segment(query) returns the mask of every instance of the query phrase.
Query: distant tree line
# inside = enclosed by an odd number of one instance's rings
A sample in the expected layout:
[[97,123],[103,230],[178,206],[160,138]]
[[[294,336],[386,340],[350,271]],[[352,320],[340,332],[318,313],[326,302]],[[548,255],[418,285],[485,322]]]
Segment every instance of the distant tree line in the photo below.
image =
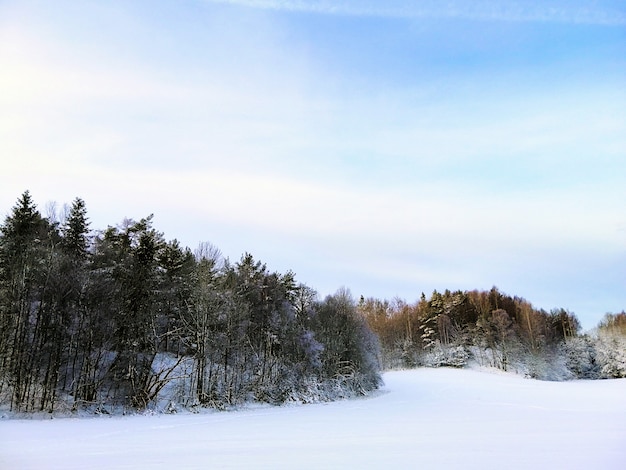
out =
[[438,367],[442,366],[463,367],[473,360],[479,365],[518,372],[534,378],[560,380],[575,378],[597,378],[626,377],[626,313],[607,314],[593,334],[581,334],[581,325],[574,314],[562,308],[554,309],[549,312],[535,308],[523,298],[506,295],[494,287],[488,291],[434,291],[428,300],[424,294],[414,305],[399,299],[390,301],[361,297],[358,308],[380,340],[381,348],[380,361],[384,369],[424,366]]
[[0,227],[0,403],[14,411],[52,411],[62,405],[67,408],[114,406],[141,408],[150,407],[166,389],[168,397],[186,406],[211,406],[220,408],[251,400],[279,403],[292,399],[321,400],[368,392],[380,385],[378,343],[348,291],[342,290],[320,301],[314,289],[297,282],[293,273],[274,273],[248,253],[235,263],[221,257],[219,250],[205,242],[194,252],[175,241],[167,241],[153,226],[152,216],[98,231],[91,231],[84,201],[78,198],[60,215],[41,215],[28,192],[23,193]]

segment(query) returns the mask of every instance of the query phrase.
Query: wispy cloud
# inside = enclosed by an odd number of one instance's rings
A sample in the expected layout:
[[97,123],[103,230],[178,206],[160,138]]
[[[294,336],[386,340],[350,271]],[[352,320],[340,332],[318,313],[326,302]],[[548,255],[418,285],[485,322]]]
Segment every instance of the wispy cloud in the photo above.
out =
[[[158,229],[190,246],[207,239],[235,258],[246,249],[279,270],[294,269],[302,280],[328,294],[343,283],[366,295],[419,297],[419,290],[497,286],[546,306],[563,305],[578,311],[575,301],[602,302],[601,312],[623,308],[624,227],[626,123],[622,52],[616,44],[580,58],[581,47],[568,46],[545,57],[499,62],[503,54],[541,52],[554,35],[535,35],[536,24],[516,25],[534,39],[525,46],[502,46],[490,56],[489,44],[465,48],[466,36],[477,28],[460,26],[445,48],[429,55],[427,50],[449,34],[447,24],[432,26],[438,32],[403,36],[393,48],[369,51],[347,22],[339,37],[328,36],[317,20],[341,21],[342,16],[466,18],[608,24],[626,24],[616,2],[566,2],[359,1],[199,0],[212,3],[185,13],[165,29],[159,18],[170,18],[164,13],[140,16],[101,1],[96,9],[69,1],[66,9],[50,8],[33,17],[25,5],[0,15],[0,211],[9,208],[22,190],[29,188],[42,208],[48,198],[63,203],[79,196],[87,201],[94,228],[155,212]],[[269,10],[338,15],[316,19],[313,29],[302,28],[302,15],[272,15]],[[589,47],[586,28],[559,28],[575,32],[572,43]],[[585,292],[584,282],[598,284],[597,295]],[[615,40],[616,29],[592,28]],[[171,2],[151,2],[151,8],[171,8]],[[217,3],[254,7],[249,9],[225,8]],[[368,70],[385,70],[385,75],[369,77]],[[424,39],[431,41],[416,53],[414,46]],[[399,63],[411,65],[411,70],[393,70]],[[486,60],[466,64],[476,54]],[[516,35],[508,44],[525,40]],[[507,29],[494,24],[498,34]]]
[[563,1],[559,0],[527,1],[464,1],[416,0],[412,1],[400,0],[372,1],[364,0],[205,0],[214,3],[230,4],[263,9],[336,15],[411,18],[459,18],[494,21],[533,22],[553,22],[610,25],[626,25],[626,8],[618,2],[585,0]]

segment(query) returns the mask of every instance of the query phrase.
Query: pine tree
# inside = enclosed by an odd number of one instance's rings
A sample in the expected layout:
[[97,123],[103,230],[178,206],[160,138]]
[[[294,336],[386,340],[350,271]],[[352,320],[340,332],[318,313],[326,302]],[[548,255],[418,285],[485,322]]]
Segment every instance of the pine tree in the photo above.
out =
[[61,388],[66,391],[72,393],[76,401],[92,401],[95,397],[94,387],[90,384],[94,375],[94,345],[93,336],[99,334],[98,322],[94,314],[94,309],[89,308],[90,255],[90,233],[85,202],[77,197],[73,202],[68,215],[61,227],[61,242],[62,256],[61,267],[57,280],[58,290],[60,291],[59,306],[64,327],[60,355],[62,355],[61,369]]
[[62,228],[62,232],[63,240],[62,245],[65,251],[77,260],[84,260],[87,256],[89,245],[89,222],[87,216],[87,211],[85,203],[82,199],[76,198],[71,206],[69,214]]
[[26,407],[32,389],[35,369],[40,358],[35,342],[41,332],[39,321],[42,305],[42,291],[45,279],[47,242],[50,226],[37,209],[29,192],[25,191],[0,228],[1,234],[0,243],[0,372],[4,381],[10,383],[12,390],[11,407],[20,410]]

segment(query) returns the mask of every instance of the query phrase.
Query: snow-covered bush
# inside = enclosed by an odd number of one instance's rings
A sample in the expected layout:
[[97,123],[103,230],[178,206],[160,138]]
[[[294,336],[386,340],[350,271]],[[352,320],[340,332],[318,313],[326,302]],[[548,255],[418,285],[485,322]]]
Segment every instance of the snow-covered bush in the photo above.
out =
[[562,345],[560,349],[560,353],[564,358],[567,369],[572,373],[574,378],[587,379],[596,379],[600,377],[601,372],[601,368],[597,358],[596,345],[592,338],[586,335],[567,339]]
[[626,378],[626,337],[619,334],[614,334],[600,333],[596,341],[597,359],[601,368],[601,376],[604,378]]
[[461,368],[466,366],[471,354],[465,347],[458,345],[443,345],[437,340],[430,349],[430,350],[423,355],[423,364],[428,367],[454,367]]
[[522,373],[526,377],[539,380],[554,381],[562,381],[576,378],[574,374],[569,370],[565,356],[558,350],[552,351],[543,351],[539,353],[528,352],[517,357],[515,365],[515,369],[517,373]]

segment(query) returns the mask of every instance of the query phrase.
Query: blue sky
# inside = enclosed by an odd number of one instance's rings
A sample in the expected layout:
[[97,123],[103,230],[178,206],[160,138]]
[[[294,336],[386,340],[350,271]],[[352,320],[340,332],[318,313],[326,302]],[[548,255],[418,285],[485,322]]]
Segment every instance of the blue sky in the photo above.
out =
[[0,207],[7,213],[24,190],[28,188],[44,213],[48,201],[67,202],[78,196],[86,201],[94,229],[155,213],[155,227],[193,248],[201,241],[211,241],[233,260],[247,250],[277,271],[294,270],[298,278],[326,295],[345,285],[356,295],[414,300],[437,289],[487,289],[495,285],[508,294],[522,296],[540,308],[564,307],[574,312],[589,329],[606,313],[626,309],[626,4],[615,1],[344,1],[236,0],[43,2],[0,1]]

